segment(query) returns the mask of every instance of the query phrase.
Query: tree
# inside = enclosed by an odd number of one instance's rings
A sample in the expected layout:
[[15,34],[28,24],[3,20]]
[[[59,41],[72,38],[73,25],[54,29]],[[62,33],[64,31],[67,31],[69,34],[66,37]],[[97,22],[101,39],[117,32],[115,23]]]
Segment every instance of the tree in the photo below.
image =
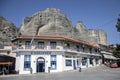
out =
[[115,57],[120,58],[120,44],[117,44],[115,49],[113,50],[113,54]]
[[117,21],[116,27],[118,32],[120,32],[120,15],[119,13],[119,17]]

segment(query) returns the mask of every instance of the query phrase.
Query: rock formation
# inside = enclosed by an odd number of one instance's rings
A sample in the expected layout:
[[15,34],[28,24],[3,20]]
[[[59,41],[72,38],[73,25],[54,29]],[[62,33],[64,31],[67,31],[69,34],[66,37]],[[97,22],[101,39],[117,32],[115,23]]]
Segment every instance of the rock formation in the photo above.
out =
[[74,35],[73,33],[73,38],[81,40],[87,41],[88,36],[87,32],[87,28],[81,23],[83,22],[78,22],[75,26],[74,28],[73,26],[73,31]]
[[107,37],[106,33],[102,30],[89,29],[88,32],[89,36],[88,34],[89,42],[95,42],[106,45],[107,43]]
[[0,48],[4,45],[10,45],[11,43],[11,39],[15,38],[17,34],[17,30],[14,24],[6,20],[4,17],[0,16]]
[[30,34],[34,35],[49,34],[58,34],[70,37],[81,40],[92,42],[96,42],[102,44],[107,44],[107,40],[106,37],[107,39],[106,33],[102,30],[95,30],[93,29],[89,30],[80,22],[79,22],[74,26],[76,27],[73,27],[70,20],[65,15],[61,13],[59,9],[51,8],[47,8],[47,9],[40,11],[36,13],[29,17],[25,17],[19,29],[19,32],[26,35],[32,35]]
[[61,14],[60,10],[52,8],[48,8],[48,9],[41,11],[38,12],[34,14],[30,17],[26,17],[23,21],[21,26],[20,27],[19,31],[23,34],[31,34],[35,35],[46,34],[58,34],[58,33],[60,34],[69,36],[70,32],[71,34],[72,27],[71,23],[65,15]]

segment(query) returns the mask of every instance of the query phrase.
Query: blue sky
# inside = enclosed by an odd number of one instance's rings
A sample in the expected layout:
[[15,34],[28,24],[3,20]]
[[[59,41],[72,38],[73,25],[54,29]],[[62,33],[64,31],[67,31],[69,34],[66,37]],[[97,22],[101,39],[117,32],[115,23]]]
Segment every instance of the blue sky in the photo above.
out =
[[120,43],[120,33],[118,33],[115,27],[117,21],[118,15],[119,13],[120,15],[120,0],[0,0],[0,15],[4,17],[8,20],[14,23],[18,28],[20,24],[21,24],[24,17],[29,16],[30,16],[38,11],[43,10],[47,8],[55,8],[60,9],[63,14],[67,15],[67,16],[71,21],[74,26],[78,21],[82,21],[85,26],[89,29],[102,29],[107,33],[108,39],[108,44],[113,44]]

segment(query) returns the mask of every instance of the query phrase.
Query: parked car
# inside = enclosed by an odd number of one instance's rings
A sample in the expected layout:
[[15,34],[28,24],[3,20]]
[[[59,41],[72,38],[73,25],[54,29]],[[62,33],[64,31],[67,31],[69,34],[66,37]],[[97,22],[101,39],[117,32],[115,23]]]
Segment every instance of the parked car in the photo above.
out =
[[117,62],[111,62],[110,65],[111,68],[117,68],[118,66]]

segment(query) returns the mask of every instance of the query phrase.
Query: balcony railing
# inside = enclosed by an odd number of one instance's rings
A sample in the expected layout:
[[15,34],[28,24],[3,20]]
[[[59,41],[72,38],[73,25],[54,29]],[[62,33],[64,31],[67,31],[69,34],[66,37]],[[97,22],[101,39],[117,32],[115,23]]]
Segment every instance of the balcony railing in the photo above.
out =
[[84,49],[84,50],[81,48],[76,48],[72,47],[68,48],[70,47],[59,48],[58,46],[58,49],[56,45],[56,47],[47,46],[45,47],[35,46],[27,46],[23,47],[15,47],[11,50],[23,50],[23,51],[27,50],[31,51],[30,50],[42,51],[40,50],[44,51],[48,50],[46,51],[67,51],[75,53],[73,52],[77,53],[75,52],[79,53],[92,54],[99,54],[99,52],[91,51],[88,50],[90,49]]

